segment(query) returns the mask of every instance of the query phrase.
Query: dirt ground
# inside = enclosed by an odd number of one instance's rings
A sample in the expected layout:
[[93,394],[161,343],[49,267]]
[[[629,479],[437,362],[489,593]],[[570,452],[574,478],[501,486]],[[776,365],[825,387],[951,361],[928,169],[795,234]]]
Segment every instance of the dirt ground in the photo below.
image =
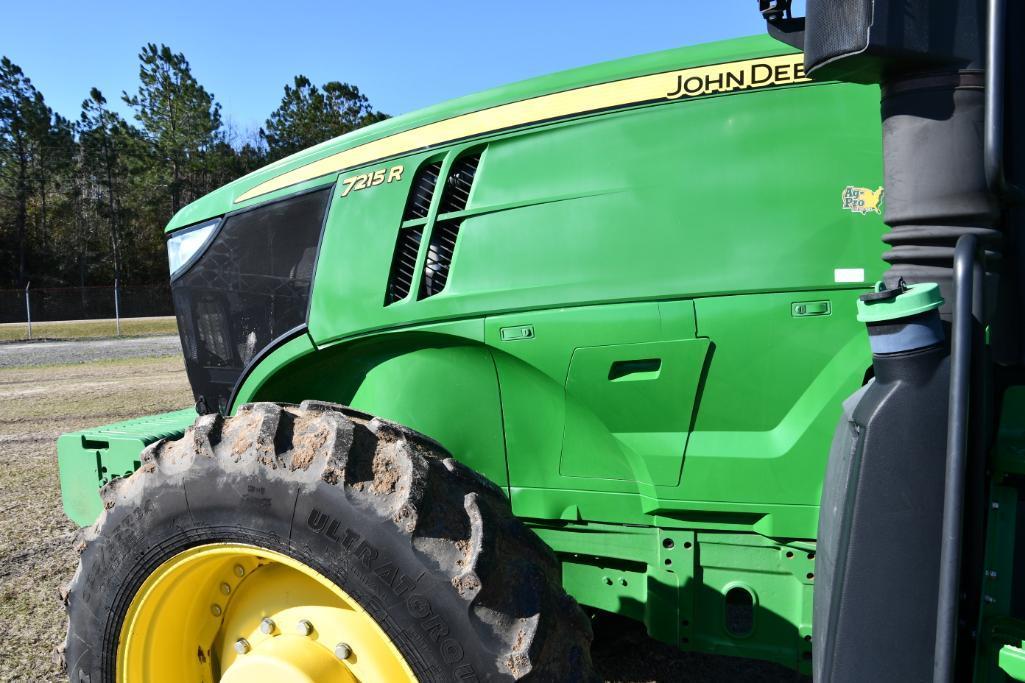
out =
[[[21,367],[0,367],[0,597],[0,620],[4,637],[0,639],[0,681],[56,681],[63,680],[51,660],[52,647],[64,638],[65,620],[57,589],[73,574],[78,557],[72,549],[77,530],[63,515],[60,501],[55,442],[61,433],[189,406],[192,400],[180,356],[84,362],[83,351],[74,355],[75,363],[41,366],[31,364],[63,356],[38,343],[38,354],[18,362]],[[658,681],[744,681],[759,682],[804,680],[791,671],[778,666],[719,657],[688,654],[650,640],[639,624],[609,616],[595,621],[594,660],[607,680],[629,682]],[[97,357],[106,358],[105,349]]]
[[56,440],[59,434],[145,414],[175,410],[193,403],[180,357],[164,357],[7,369],[0,370],[0,569],[0,624],[4,625],[4,638],[0,638],[0,681],[53,681],[61,679],[50,658],[51,648],[64,637],[64,611],[57,594],[58,587],[73,575],[78,557],[72,549],[76,528],[65,518],[61,508],[57,468]]

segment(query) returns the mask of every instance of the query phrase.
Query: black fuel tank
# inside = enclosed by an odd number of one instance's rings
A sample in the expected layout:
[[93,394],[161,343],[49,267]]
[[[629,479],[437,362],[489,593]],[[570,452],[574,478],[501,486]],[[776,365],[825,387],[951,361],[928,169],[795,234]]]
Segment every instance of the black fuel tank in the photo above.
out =
[[[916,306],[893,311],[912,315],[868,321],[875,377],[844,404],[844,412],[831,449],[821,503],[814,598],[814,675],[817,682],[932,681],[946,441],[949,350],[936,308],[915,313]],[[936,284],[912,286],[920,293]]]

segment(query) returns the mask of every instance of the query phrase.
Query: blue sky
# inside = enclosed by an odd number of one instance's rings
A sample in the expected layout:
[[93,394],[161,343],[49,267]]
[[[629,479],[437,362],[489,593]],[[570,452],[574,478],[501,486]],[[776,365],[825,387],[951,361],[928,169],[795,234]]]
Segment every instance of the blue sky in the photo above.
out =
[[679,46],[763,32],[755,0],[676,0],[471,2],[467,0],[396,0],[392,2],[348,0],[325,2],[178,0],[174,2],[126,2],[110,0],[99,3],[61,1],[8,3],[0,29],[0,53],[19,63],[56,111],[75,119],[91,86],[98,86],[112,103],[137,87],[138,50],[146,42],[165,43],[186,55],[199,81],[221,101],[224,117],[243,130],[256,130],[279,102],[283,85],[299,72],[319,83],[335,79],[357,84],[379,109],[395,115],[501,84],[576,66]]

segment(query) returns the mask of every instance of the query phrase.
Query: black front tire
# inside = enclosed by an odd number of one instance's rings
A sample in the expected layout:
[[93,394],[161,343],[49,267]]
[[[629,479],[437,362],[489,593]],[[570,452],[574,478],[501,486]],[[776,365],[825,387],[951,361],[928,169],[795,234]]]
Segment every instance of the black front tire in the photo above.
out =
[[306,563],[336,583],[363,606],[389,635],[420,680],[593,680],[588,619],[561,586],[559,561],[537,536],[512,515],[507,499],[498,488],[450,457],[439,444],[407,428],[336,405],[305,401],[300,407],[265,403],[243,406],[235,417],[204,416],[178,441],[156,443],[144,451],[139,471],[104,488],[105,513],[86,532],[79,568],[64,594],[69,614],[68,636],[62,652],[71,681],[114,681],[118,639],[128,605],[145,578],[163,562],[185,549],[212,542],[247,543],[280,552]]

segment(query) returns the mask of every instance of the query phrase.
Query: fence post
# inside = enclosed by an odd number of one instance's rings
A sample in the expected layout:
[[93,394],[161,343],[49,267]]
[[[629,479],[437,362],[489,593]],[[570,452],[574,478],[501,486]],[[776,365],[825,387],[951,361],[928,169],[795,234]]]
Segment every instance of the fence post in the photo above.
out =
[[25,289],[25,297],[26,313],[28,329],[28,338],[32,340],[32,324],[30,300],[30,282],[27,282]]
[[115,277],[114,290],[115,318],[116,322],[116,333],[119,338],[121,335],[120,318],[119,309],[119,279]]

